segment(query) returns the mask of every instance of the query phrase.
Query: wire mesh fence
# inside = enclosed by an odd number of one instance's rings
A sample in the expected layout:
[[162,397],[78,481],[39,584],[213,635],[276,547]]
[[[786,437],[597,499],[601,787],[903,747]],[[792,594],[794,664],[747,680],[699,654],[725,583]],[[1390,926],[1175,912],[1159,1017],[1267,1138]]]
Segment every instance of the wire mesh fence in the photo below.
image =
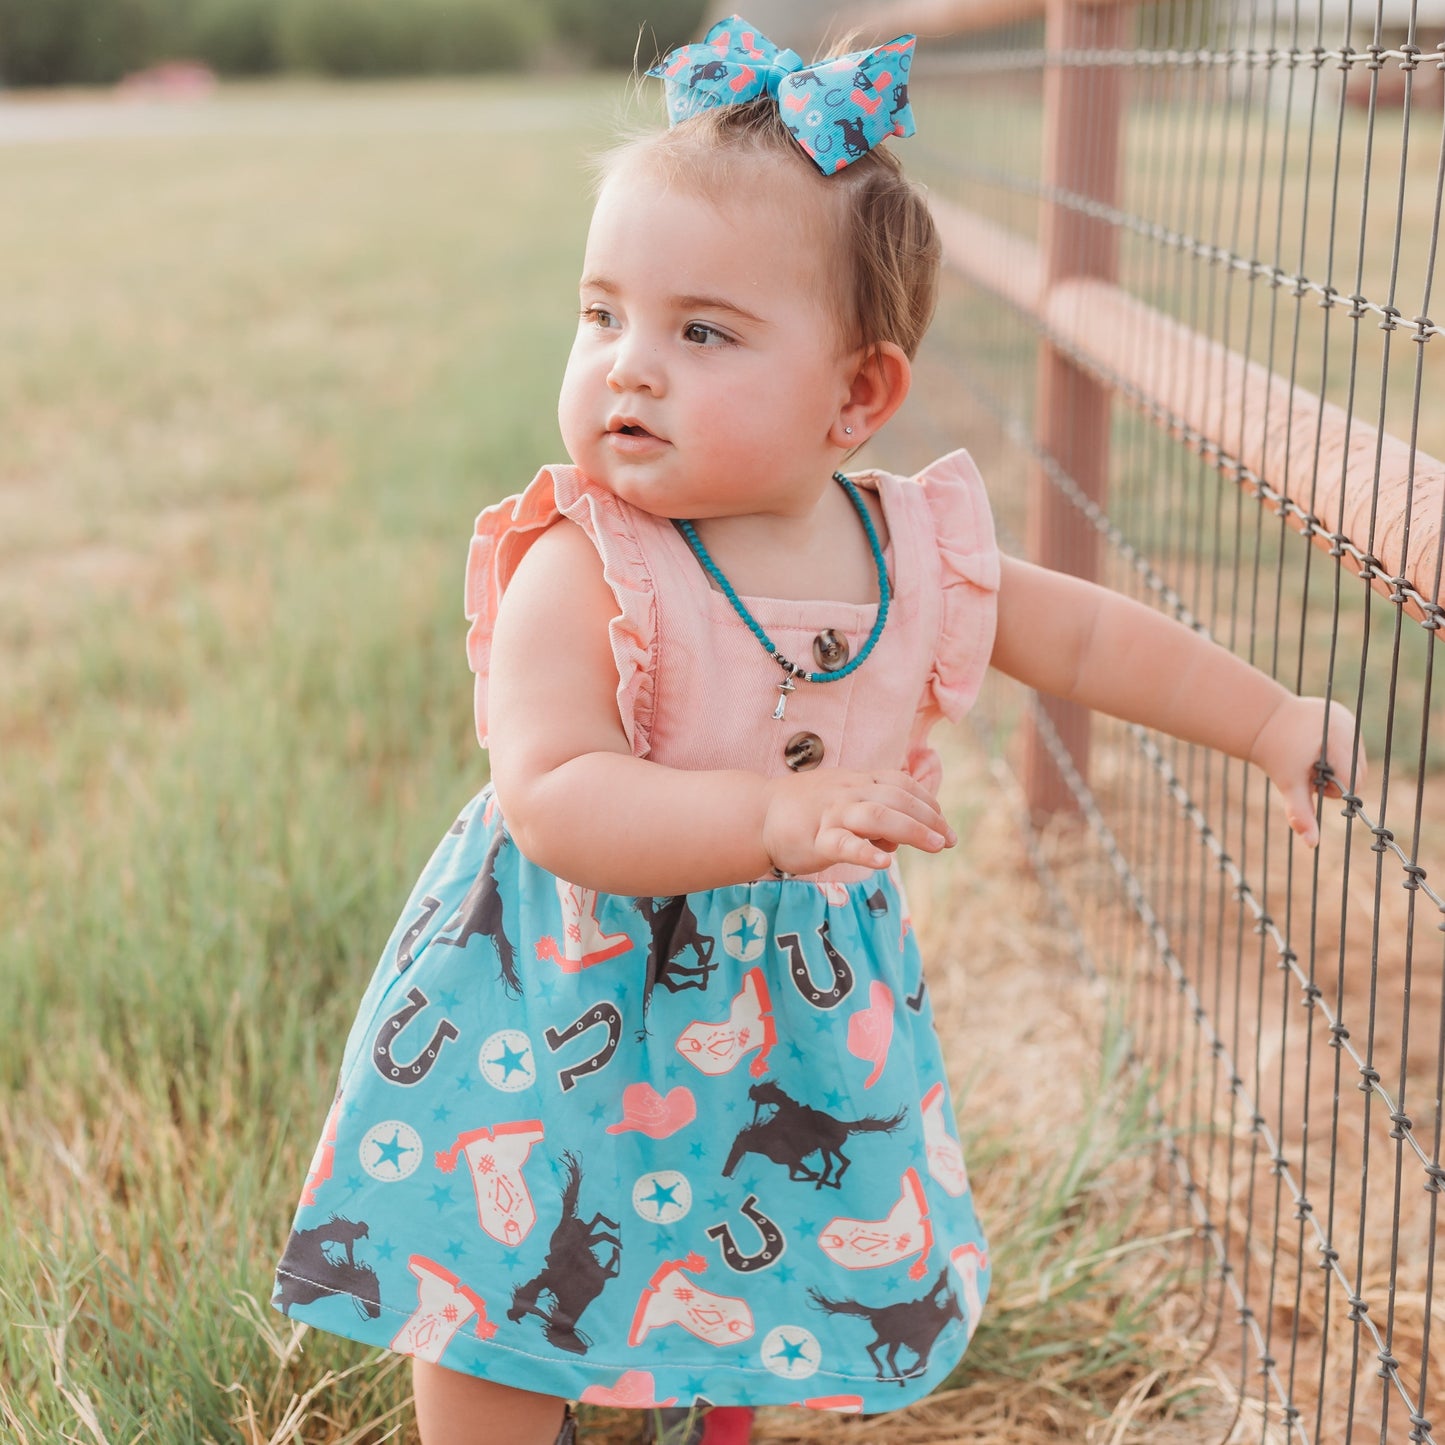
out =
[[930,0],[872,8],[870,27],[934,31],[910,79],[926,127],[909,146],[910,168],[931,186],[949,258],[943,300],[912,403],[919,450],[965,441],[988,476],[1006,547],[1106,582],[1205,632],[1298,691],[1330,695],[1352,709],[1370,766],[1322,803],[1322,846],[1298,845],[1261,776],[1242,764],[1104,719],[1088,720],[1001,686],[980,712],[988,738],[1022,773],[1035,807],[1034,854],[1083,956],[1108,984],[1150,1078],[1167,1147],[1159,1171],[1186,1239],[1176,1266],[1199,1305],[1198,1332],[1238,1380],[1240,1440],[1445,1442],[1445,1288],[1439,1273],[1442,1099],[1445,1077],[1445,760],[1435,668],[1445,511],[1445,425],[1441,328],[1430,316],[1445,173],[1445,3],[1201,0],[1124,5]]

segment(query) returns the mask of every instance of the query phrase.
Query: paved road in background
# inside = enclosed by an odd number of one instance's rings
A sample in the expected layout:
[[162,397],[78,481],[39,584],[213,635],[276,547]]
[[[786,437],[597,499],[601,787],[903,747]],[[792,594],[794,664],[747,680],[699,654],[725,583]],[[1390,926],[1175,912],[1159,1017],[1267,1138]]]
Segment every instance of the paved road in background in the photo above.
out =
[[568,97],[550,80],[545,93],[534,98],[468,92],[462,83],[445,83],[446,89],[368,86],[253,86],[195,101],[145,101],[72,91],[53,97],[41,94],[0,101],[0,146],[81,140],[204,135],[332,135],[559,130],[585,123],[599,108],[595,82],[577,97]]

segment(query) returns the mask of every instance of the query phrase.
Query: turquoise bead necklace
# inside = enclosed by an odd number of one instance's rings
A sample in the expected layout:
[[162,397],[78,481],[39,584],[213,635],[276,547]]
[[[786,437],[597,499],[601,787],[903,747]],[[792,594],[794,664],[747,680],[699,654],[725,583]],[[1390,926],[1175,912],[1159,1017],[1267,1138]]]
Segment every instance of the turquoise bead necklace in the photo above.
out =
[[841,472],[834,472],[833,477],[846,491],[865,528],[876,568],[879,599],[876,620],[859,654],[848,663],[834,671],[809,672],[783,655],[750,612],[708,552],[698,535],[692,521],[679,519],[676,525],[700,563],[765,650],[783,668],[784,678],[778,685],[780,695],[772,717],[783,720],[787,697],[796,690],[795,678],[819,684],[841,680],[856,671],[870,655],[882,634],[890,606],[890,590],[883,553],[870,514],[854,483]]

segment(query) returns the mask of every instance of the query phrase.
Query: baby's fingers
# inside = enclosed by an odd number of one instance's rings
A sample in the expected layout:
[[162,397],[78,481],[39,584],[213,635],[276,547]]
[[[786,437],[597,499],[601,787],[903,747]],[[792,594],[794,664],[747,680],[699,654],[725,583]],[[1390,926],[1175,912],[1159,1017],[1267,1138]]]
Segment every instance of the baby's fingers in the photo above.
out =
[[[922,824],[930,831],[942,835],[947,847],[958,841],[933,794],[906,774],[889,774],[878,777],[867,801],[906,816]],[[913,838],[900,838],[896,840],[920,846]],[[879,833],[879,837],[892,837],[896,835]]]
[[1356,745],[1354,716],[1341,704],[1335,701],[1330,707],[1324,751],[1324,761],[1335,778],[1324,789],[1328,796],[1342,796],[1345,789],[1352,788],[1355,793],[1362,793],[1367,786],[1368,764],[1363,737]]
[[1290,828],[1306,847],[1314,848],[1319,843],[1319,833],[1315,814],[1316,806],[1314,790],[1306,784],[1281,789],[1281,795]]
[[[1295,790],[1283,790],[1292,829],[1311,847],[1318,843],[1318,829],[1314,822],[1315,793],[1322,793],[1325,797],[1340,798],[1352,791],[1357,796],[1367,787],[1368,763],[1363,738],[1356,743],[1354,716],[1338,702],[1329,705],[1326,736],[1323,754],[1310,769],[1308,802],[1303,807]],[[1310,815],[1308,827],[1301,827],[1296,820],[1304,811]]]
[[876,870],[888,867],[893,854],[868,837],[857,834],[842,826],[827,828],[817,836],[816,845],[822,854],[833,862],[853,864]]
[[929,852],[937,852],[950,845],[950,828],[935,810],[921,808],[915,801],[897,807],[877,800],[857,802],[845,810],[840,819],[844,828],[865,839],[880,852],[890,851],[901,845],[908,845]]
[[908,773],[902,770],[882,772],[869,775],[873,785],[880,789],[886,789],[890,795],[904,795],[920,804],[929,811],[936,813],[939,807],[935,793]]

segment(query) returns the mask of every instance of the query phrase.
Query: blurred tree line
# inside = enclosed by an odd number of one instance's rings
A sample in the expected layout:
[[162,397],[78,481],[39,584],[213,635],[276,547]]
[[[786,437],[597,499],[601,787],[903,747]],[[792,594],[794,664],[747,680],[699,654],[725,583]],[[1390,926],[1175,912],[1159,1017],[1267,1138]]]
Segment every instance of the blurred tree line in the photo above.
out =
[[0,0],[0,86],[107,83],[157,62],[179,59],[200,60],[225,75],[260,75],[286,70],[347,77],[516,70],[528,67],[545,55],[570,56],[590,66],[632,66],[635,53],[644,66],[661,52],[695,37],[706,0]]

